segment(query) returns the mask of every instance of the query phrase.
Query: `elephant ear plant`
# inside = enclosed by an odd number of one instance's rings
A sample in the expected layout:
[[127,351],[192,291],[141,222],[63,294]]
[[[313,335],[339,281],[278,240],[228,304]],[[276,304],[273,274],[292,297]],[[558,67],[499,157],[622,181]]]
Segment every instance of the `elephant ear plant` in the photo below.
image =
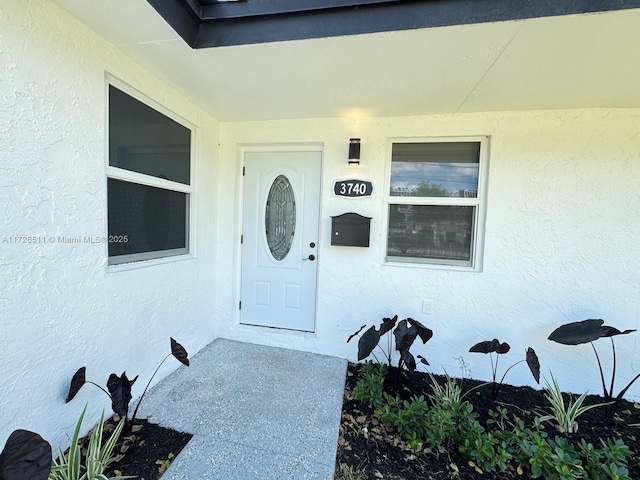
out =
[[25,430],[15,430],[9,437],[6,442],[5,446],[0,454],[0,480],[47,480],[51,470],[52,456],[52,450],[50,444],[39,435],[33,432]]
[[166,360],[172,356],[186,366],[189,366],[188,354],[182,345],[170,337],[171,353],[166,356],[158,366],[149,380],[138,402],[130,421],[128,420],[129,404],[132,398],[131,389],[138,377],[137,375],[132,381],[127,377],[125,371],[119,377],[114,373],[111,374],[107,382],[107,387],[108,391],[96,383],[86,380],[86,367],[82,367],[78,369],[72,378],[68,395],[66,399],[67,403],[73,399],[84,384],[89,383],[99,388],[108,395],[111,400],[113,411],[125,420],[125,432],[130,434],[130,430],[134,423],[138,409],[155,375]]
[[[377,347],[381,350],[385,357],[387,364],[391,365],[392,348],[391,347],[391,335],[387,336],[387,350],[383,349],[380,345],[381,338],[393,330],[393,335],[395,339],[396,350],[399,352],[400,356],[397,367],[399,371],[404,367],[409,371],[413,371],[417,368],[416,357],[409,351],[416,338],[420,338],[423,344],[430,340],[433,335],[433,331],[423,325],[419,322],[411,318],[404,319],[399,322],[397,314],[392,318],[383,318],[379,328],[372,326],[361,335],[359,334],[366,326],[365,324],[357,331],[348,338],[347,343],[351,341],[355,336],[359,336],[358,347],[358,362],[372,355],[379,362],[373,350]],[[425,365],[429,365],[426,359],[418,354],[417,358]]]
[[[599,369],[603,391],[603,396],[606,403],[613,402],[609,412],[613,414],[618,404],[624,395],[633,384],[640,377],[640,373],[632,379],[615,397],[613,393],[616,373],[616,353],[614,340],[613,336],[628,334],[637,331],[633,329],[621,331],[614,327],[604,325],[604,320],[600,319],[586,319],[586,320],[564,324],[553,331],[547,339],[566,345],[577,345],[586,343],[590,343],[596,357]],[[609,390],[606,386],[602,365],[597,351],[593,343],[596,339],[609,337],[611,341],[613,361],[611,379]]]
[[[489,354],[490,356],[492,368],[492,400],[496,400],[499,390],[507,374],[512,368],[521,363],[526,361],[533,376],[538,384],[540,380],[540,366],[538,358],[533,348],[529,347],[526,352],[525,359],[515,363],[506,370],[498,383],[496,380],[497,376],[498,362],[500,356],[509,352],[511,347],[508,343],[500,341],[494,338],[493,340],[480,342],[470,348],[469,352]],[[494,352],[496,355],[495,363],[493,357]]]

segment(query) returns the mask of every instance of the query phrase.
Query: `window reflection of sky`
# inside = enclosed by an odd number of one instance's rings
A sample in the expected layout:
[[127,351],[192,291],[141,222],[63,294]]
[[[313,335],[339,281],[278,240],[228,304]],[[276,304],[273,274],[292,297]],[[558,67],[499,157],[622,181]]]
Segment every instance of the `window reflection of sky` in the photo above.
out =
[[461,190],[477,191],[478,179],[478,163],[414,162],[393,161],[391,167],[391,195],[401,195],[403,191],[409,194],[421,184],[428,182],[433,185],[440,186],[447,191],[447,196],[455,196]]

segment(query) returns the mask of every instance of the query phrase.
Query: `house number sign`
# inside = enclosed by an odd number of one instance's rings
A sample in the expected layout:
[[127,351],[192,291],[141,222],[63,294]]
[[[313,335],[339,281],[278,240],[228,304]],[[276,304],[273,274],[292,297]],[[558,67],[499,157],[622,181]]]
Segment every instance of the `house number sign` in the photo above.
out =
[[369,197],[372,195],[373,187],[372,182],[367,180],[351,179],[347,179],[345,180],[338,180],[334,182],[334,195],[337,196],[352,198],[358,198]]

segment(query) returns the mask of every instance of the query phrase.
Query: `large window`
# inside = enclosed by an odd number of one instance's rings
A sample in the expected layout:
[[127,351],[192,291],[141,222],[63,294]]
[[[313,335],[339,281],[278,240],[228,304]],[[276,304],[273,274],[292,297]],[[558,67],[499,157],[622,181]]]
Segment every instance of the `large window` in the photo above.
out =
[[478,268],[480,226],[484,207],[482,187],[485,168],[483,157],[486,142],[483,138],[472,141],[447,141],[393,142],[392,151],[388,205],[388,228],[386,258],[387,262],[407,262]]
[[183,125],[129,95],[113,85],[109,85],[109,161],[107,185],[108,189],[108,244],[109,264],[119,264],[185,254],[189,252],[189,212],[191,193],[191,130]]

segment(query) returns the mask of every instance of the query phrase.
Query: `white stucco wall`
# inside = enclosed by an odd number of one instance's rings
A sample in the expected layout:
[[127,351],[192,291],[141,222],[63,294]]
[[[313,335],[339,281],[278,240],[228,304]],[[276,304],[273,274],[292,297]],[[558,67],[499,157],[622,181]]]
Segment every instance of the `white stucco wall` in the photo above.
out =
[[[237,302],[221,318],[220,336],[355,358],[358,345],[344,341],[363,324],[373,324],[388,316],[413,317],[434,330],[434,337],[425,347],[416,345],[415,353],[424,353],[436,373],[446,369],[451,375],[462,375],[458,357],[462,357],[473,378],[491,379],[489,357],[467,352],[474,343],[496,337],[511,344],[512,351],[500,360],[500,372],[523,357],[528,345],[538,351],[543,376],[552,371],[563,389],[578,392],[601,393],[596,361],[590,346],[561,346],[545,339],[560,324],[597,317],[621,329],[640,328],[640,256],[636,250],[640,229],[640,110],[597,110],[473,114],[407,118],[286,121],[224,124],[222,128],[221,171],[220,196],[231,198],[242,189],[240,144],[324,143],[321,220],[318,259],[317,333],[301,334],[239,325]],[[490,159],[483,271],[476,273],[434,268],[393,266],[384,264],[388,139],[398,137],[461,136],[490,135]],[[234,225],[235,239],[220,239],[218,266],[234,273],[234,280],[219,286],[220,298],[239,297],[239,241],[241,206],[239,199],[232,210],[228,204],[219,210],[221,224]],[[330,242],[331,216],[349,211],[372,217],[371,248],[331,247]],[[640,333],[617,338],[618,370],[616,392],[640,371]],[[332,196],[333,181],[353,177],[374,180],[373,198],[352,200]],[[361,166],[357,171],[347,166],[348,138],[362,138]],[[506,380],[515,384],[535,384],[525,364],[513,368]],[[608,340],[596,343],[608,373],[611,362]],[[433,300],[432,315],[422,314],[422,300]],[[629,392],[628,397],[640,399],[640,381]]]
[[[501,369],[520,359],[529,345],[537,350],[545,376],[551,369],[564,390],[601,392],[596,366],[590,346],[566,347],[545,340],[551,331],[564,322],[600,317],[620,329],[640,328],[640,255],[636,252],[640,226],[640,111],[610,109],[375,119],[348,118],[220,124],[50,2],[0,0],[0,239],[21,235],[44,237],[106,236],[106,72],[196,126],[193,258],[130,269],[108,269],[106,245],[48,243],[36,245],[0,243],[0,364],[5,394],[0,397],[0,445],[16,427],[37,431],[54,445],[65,446],[84,403],[91,405],[86,428],[110,402],[100,391],[87,385],[70,405],[64,403],[70,377],[80,365],[87,365],[88,378],[102,384],[111,372],[141,375],[133,394],[139,395],[157,363],[168,353],[168,337],[173,336],[193,354],[217,336],[355,358],[356,343],[346,344],[346,338],[364,323],[378,323],[383,316],[411,316],[434,330],[433,340],[414,351],[426,355],[434,371],[462,375],[457,358],[462,357],[474,378],[490,379],[489,358],[467,352],[475,342],[496,337],[511,344],[513,351],[501,360]],[[305,334],[239,325],[241,203],[242,183],[239,144],[323,144],[322,208],[318,254],[317,333]],[[490,135],[490,160],[483,268],[482,272],[384,265],[388,138]],[[330,217],[348,211],[373,217],[370,249],[330,246]],[[618,338],[618,389],[640,371],[640,336],[634,334]],[[333,180],[355,176],[373,180],[374,196],[356,201],[332,196]],[[347,144],[350,137],[362,138],[362,167],[357,170],[347,168]],[[525,365],[520,365],[506,379],[513,384],[533,384]],[[611,365],[607,342],[597,343],[608,372]],[[433,301],[432,315],[422,314],[422,300]],[[178,366],[171,361],[161,371],[157,381]],[[629,391],[629,398],[640,399],[640,382]]]
[[[84,404],[90,404],[84,427],[90,428],[103,408],[110,412],[110,400],[94,386],[86,385],[71,403],[64,405],[69,381],[76,369],[86,364],[88,379],[103,385],[111,372],[140,376],[132,394],[139,396],[156,366],[169,352],[169,336],[176,338],[192,355],[214,338],[215,274],[215,195],[208,195],[216,175],[219,126],[216,121],[134,63],[120,51],[50,2],[0,0],[0,339],[0,368],[3,388],[0,397],[0,446],[15,428],[33,429],[53,444],[65,448]],[[192,203],[195,232],[195,255],[191,259],[114,272],[107,269],[107,245],[57,243],[30,245],[2,242],[7,237],[23,235],[49,237],[107,236],[106,183],[106,71],[196,126],[194,175],[196,192]],[[179,363],[171,358],[162,368],[156,382],[177,367]]]

